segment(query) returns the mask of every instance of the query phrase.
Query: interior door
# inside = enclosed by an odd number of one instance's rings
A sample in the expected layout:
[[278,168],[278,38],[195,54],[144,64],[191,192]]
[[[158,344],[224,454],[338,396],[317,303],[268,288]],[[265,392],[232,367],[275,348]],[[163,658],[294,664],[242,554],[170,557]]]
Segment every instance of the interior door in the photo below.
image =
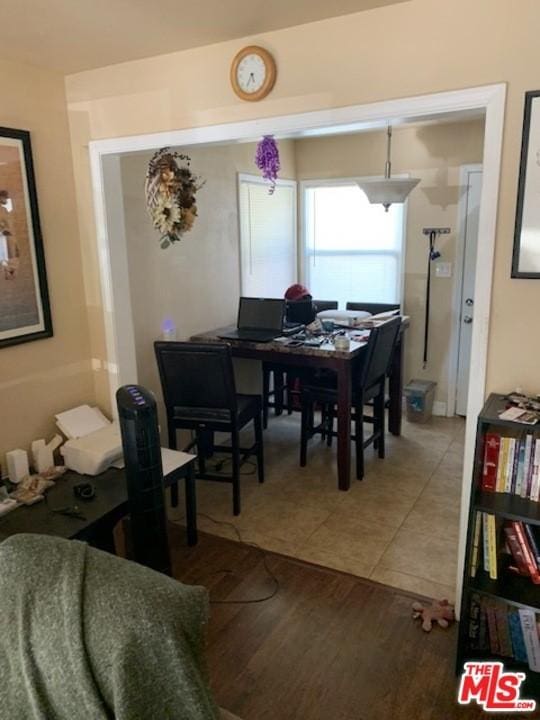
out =
[[456,397],[456,414],[466,416],[469,378],[472,330],[474,319],[474,288],[476,265],[479,216],[482,182],[482,169],[467,170],[467,188],[464,201],[466,203],[465,212],[464,237],[461,302],[460,303],[460,321],[457,374]]

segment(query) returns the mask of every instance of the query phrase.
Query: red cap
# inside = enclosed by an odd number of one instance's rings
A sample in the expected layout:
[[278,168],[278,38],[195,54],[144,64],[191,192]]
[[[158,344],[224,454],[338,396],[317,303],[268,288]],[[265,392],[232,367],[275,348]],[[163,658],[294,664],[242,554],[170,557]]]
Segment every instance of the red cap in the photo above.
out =
[[294,284],[288,288],[285,293],[285,299],[291,301],[297,301],[309,296],[310,296],[309,290],[304,286],[300,284]]

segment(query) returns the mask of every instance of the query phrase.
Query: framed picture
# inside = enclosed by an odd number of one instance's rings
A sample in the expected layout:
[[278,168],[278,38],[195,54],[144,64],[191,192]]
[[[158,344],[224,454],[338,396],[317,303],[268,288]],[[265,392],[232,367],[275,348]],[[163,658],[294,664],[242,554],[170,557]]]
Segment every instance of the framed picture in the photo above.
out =
[[511,278],[540,278],[540,90],[526,92],[520,168]]
[[22,130],[0,128],[0,347],[49,337],[53,335],[48,292],[45,263],[39,218],[29,132]]

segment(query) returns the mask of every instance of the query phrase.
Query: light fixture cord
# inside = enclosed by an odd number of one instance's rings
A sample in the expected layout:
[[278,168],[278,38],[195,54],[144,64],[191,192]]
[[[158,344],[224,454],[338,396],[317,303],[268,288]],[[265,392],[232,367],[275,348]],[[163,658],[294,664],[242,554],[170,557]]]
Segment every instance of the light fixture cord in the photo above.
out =
[[385,166],[385,179],[390,179],[391,175],[391,149],[392,131],[392,127],[389,125],[387,129],[387,158]]

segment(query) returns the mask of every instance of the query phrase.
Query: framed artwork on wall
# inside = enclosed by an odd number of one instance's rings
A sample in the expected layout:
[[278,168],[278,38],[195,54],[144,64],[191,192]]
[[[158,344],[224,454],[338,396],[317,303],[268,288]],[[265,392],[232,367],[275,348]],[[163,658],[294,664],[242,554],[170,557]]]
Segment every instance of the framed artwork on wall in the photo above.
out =
[[0,128],[0,348],[6,346],[49,337],[53,335],[44,254],[39,217],[29,132],[23,130]]
[[519,278],[540,279],[540,91],[530,91],[525,94],[525,104],[522,143],[514,240],[511,278]]

